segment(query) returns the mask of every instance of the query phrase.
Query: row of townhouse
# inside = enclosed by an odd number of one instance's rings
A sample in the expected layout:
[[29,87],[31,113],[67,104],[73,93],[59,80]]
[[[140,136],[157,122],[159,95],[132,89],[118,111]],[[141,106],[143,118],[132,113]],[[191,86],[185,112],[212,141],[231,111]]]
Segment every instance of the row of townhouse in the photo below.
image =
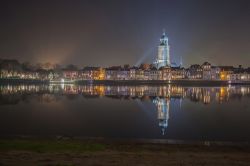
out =
[[234,73],[230,74],[228,80],[235,81],[239,80],[242,81],[250,81],[250,73],[246,72],[242,73]]
[[192,65],[187,69],[186,70],[186,78],[189,79],[195,79],[212,80],[220,80],[220,76],[221,68],[217,66],[211,66],[211,64],[207,62],[206,62],[201,65],[197,64]]
[[[142,69],[137,67],[126,68],[119,66],[115,66],[113,67],[106,68],[94,67],[86,67],[81,70],[63,70],[62,75],[63,78],[73,80],[77,79],[82,80],[162,80],[179,79],[183,79],[185,75],[185,69],[183,68],[175,68],[163,67],[158,70],[155,68]],[[56,78],[54,77],[49,77],[52,78]]]
[[93,67],[86,67],[81,70],[63,70],[63,77],[67,79],[96,80],[176,80],[181,79],[204,80],[250,80],[250,70],[241,70],[232,66],[212,66],[210,63],[206,62],[201,65],[196,64],[192,65],[188,68],[176,67],[162,67],[158,69],[151,67],[144,68],[136,67],[127,68],[119,66],[115,66],[107,68]]
[[[104,80],[162,80],[179,79],[183,79],[185,76],[185,70],[184,68],[176,67],[177,68],[163,67],[159,69],[159,70],[153,67],[154,68],[141,69],[143,68],[134,67],[128,68],[124,68],[120,66],[116,66],[104,69],[103,68],[104,77],[101,78]],[[87,79],[95,79],[94,77],[90,77]],[[101,69],[95,70],[100,73],[100,71]]]
[[180,79],[201,80],[211,80],[240,81],[250,81],[250,68],[243,68],[240,66],[236,68],[232,66],[212,66],[210,63],[206,62],[201,65],[197,64],[192,65],[188,68],[178,67],[162,67],[158,69],[152,65],[146,64],[139,66],[141,67],[115,66],[106,68],[96,67],[85,67],[80,70],[76,68],[66,69],[51,70],[47,70],[39,69],[34,71],[24,70],[17,68],[4,67],[0,68],[0,78],[11,78],[34,79],[51,80],[55,80],[63,78],[69,80],[176,80]]
[[234,70],[233,71],[229,71],[227,75],[226,74],[226,79],[232,81],[250,81],[250,68],[246,69],[243,69],[240,65],[239,68],[234,68]]

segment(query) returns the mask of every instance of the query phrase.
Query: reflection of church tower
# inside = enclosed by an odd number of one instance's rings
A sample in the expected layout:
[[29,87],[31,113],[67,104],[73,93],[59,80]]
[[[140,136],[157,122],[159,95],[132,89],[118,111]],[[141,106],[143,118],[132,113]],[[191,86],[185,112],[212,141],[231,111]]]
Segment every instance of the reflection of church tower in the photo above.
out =
[[169,66],[171,65],[170,61],[169,46],[168,42],[168,38],[165,33],[164,31],[160,39],[160,45],[158,47],[158,55],[155,63],[156,63],[157,68],[163,67],[165,66]]
[[169,112],[169,108],[170,102],[169,98],[162,98],[156,97],[158,98],[154,99],[153,103],[155,104],[157,108],[157,112],[158,116],[157,116],[159,123],[159,127],[161,127],[162,131],[162,135],[165,135],[165,130],[166,130],[168,126]]

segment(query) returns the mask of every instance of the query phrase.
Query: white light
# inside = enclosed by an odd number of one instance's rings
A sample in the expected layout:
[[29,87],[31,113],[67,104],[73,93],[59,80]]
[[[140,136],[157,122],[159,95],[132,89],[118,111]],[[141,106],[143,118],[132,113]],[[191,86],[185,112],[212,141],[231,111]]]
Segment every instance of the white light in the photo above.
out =
[[66,81],[63,79],[61,79],[61,83],[64,83]]

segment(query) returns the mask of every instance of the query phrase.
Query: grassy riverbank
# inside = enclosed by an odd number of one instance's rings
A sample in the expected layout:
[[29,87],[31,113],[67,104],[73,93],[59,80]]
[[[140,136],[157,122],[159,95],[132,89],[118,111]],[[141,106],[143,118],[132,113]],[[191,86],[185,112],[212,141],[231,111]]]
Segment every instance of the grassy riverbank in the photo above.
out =
[[67,166],[72,165],[177,165],[204,165],[202,166],[211,165],[225,166],[232,165],[250,165],[250,148],[247,146],[221,146],[215,145],[211,146],[197,145],[178,145],[160,144],[128,142],[109,142],[93,140],[54,140],[16,139],[14,140],[0,140],[0,165],[17,165],[19,166],[23,165],[27,166],[36,165]]

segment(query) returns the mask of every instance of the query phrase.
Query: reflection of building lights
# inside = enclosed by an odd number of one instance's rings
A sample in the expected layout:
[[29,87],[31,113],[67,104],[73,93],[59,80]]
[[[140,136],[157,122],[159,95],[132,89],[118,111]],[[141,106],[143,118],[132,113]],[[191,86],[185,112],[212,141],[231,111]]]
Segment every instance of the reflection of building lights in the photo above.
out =
[[153,100],[153,102],[156,106],[158,115],[159,127],[161,127],[162,133],[162,135],[165,135],[165,132],[168,126],[169,114],[169,100],[165,99],[157,98]]
[[[0,94],[11,94],[27,92],[41,92],[48,91],[52,93],[62,92],[66,94],[82,94],[101,96],[112,96],[120,98],[140,98],[143,100],[152,100],[156,107],[158,112],[159,117],[166,117],[164,112],[165,108],[169,108],[168,103],[171,98],[187,98],[193,101],[198,102],[202,102],[205,104],[211,103],[215,99],[218,103],[226,102],[230,99],[236,95],[239,96],[250,95],[250,88],[243,86],[235,86],[229,85],[226,87],[200,88],[195,88],[175,86],[168,85],[156,87],[157,86],[107,86],[101,85],[89,86],[91,85],[75,86],[74,84],[70,84],[71,81],[65,80],[65,84],[61,79],[54,83],[52,82],[48,87],[44,86],[27,85],[11,86],[13,85],[0,86]],[[164,126],[167,118],[162,119],[158,118],[159,126]]]
[[104,86],[97,86],[96,88],[97,94],[101,95],[99,96],[104,96],[105,94],[105,90]]
[[245,94],[247,90],[245,87],[241,87],[241,94],[244,95],[245,95]]
[[205,95],[204,98],[203,102],[205,103],[203,104],[209,104],[211,101],[210,95]]
[[221,87],[220,90],[220,96],[223,96],[224,98],[225,94],[225,88]]
[[65,80],[63,79],[61,79],[61,88],[64,89],[64,84]]

